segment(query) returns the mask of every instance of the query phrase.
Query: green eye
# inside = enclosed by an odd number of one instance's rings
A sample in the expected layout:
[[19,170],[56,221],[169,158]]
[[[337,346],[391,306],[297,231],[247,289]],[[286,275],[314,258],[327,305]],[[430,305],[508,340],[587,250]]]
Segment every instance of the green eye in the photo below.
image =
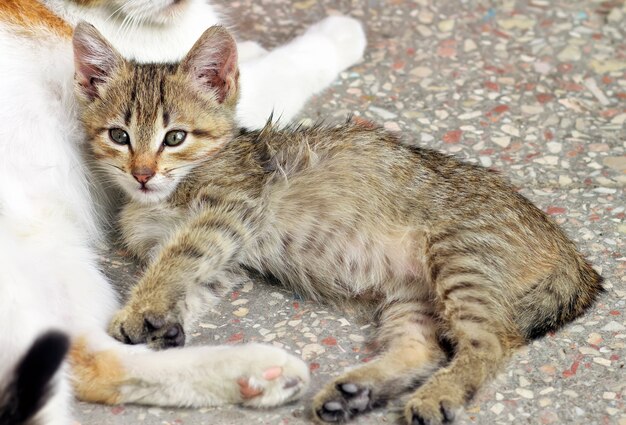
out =
[[171,147],[180,145],[185,140],[187,133],[181,130],[173,130],[166,133],[163,143],[167,146]]
[[119,128],[113,128],[109,130],[109,135],[112,141],[116,143],[121,145],[125,145],[129,144],[130,140],[129,136],[127,132]]

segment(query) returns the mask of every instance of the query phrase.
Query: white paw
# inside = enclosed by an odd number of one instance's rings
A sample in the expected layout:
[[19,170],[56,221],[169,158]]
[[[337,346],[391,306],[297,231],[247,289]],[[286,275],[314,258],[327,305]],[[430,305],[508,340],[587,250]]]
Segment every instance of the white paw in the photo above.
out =
[[330,16],[315,24],[308,29],[306,33],[310,33],[322,35],[330,39],[337,50],[338,58],[341,69],[348,68],[361,60],[367,43],[365,32],[360,22],[356,19],[344,16]]
[[240,62],[243,62],[259,58],[266,55],[269,52],[258,43],[253,41],[243,41],[237,43],[238,54]]
[[303,395],[310,381],[309,371],[305,362],[281,349],[271,346],[259,344],[247,344],[246,349],[251,355],[247,364],[245,373],[241,376],[238,382],[243,405],[251,407],[271,407],[283,404],[297,399]]

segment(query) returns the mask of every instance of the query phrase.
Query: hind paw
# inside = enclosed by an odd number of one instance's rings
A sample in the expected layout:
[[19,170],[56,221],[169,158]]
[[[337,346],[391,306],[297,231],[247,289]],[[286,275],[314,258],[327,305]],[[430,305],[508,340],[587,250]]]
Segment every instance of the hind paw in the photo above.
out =
[[242,42],[238,42],[237,45],[239,60],[242,62],[253,60],[264,56],[269,52],[258,43],[253,41],[244,41]]
[[241,347],[248,349],[253,357],[247,360],[246,371],[243,376],[237,379],[242,404],[251,407],[271,407],[283,404],[299,398],[304,392],[309,382],[309,374],[307,365],[300,359],[276,347],[254,344]]
[[324,422],[345,422],[357,415],[369,411],[374,407],[372,389],[368,386],[351,382],[337,382],[324,390],[317,395],[314,402],[314,413],[316,418]]
[[461,406],[451,400],[434,398],[426,395],[422,396],[416,394],[407,404],[405,410],[405,415],[408,425],[437,425],[450,424],[454,421],[457,411]]
[[361,60],[367,43],[366,36],[363,27],[360,22],[353,18],[345,16],[331,16],[326,18],[309,28],[307,33],[321,35],[329,39],[335,47],[341,70],[353,65]]

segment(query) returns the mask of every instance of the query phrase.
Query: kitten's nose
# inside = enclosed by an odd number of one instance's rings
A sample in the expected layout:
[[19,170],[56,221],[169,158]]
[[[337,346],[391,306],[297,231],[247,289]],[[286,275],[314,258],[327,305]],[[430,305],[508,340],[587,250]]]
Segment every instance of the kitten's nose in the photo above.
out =
[[151,168],[147,167],[140,167],[132,169],[132,173],[133,177],[140,183],[143,185],[147,183],[155,174],[155,170]]

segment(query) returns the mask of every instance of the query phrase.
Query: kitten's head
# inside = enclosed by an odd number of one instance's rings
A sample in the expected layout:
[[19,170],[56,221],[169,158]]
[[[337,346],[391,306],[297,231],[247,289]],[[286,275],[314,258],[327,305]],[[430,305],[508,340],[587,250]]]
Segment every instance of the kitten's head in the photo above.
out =
[[173,21],[185,11],[192,2],[197,0],[69,0],[80,6],[90,8],[97,7],[106,10],[112,17],[116,16],[124,20],[143,22],[147,22],[153,24],[167,24]]
[[134,199],[143,202],[155,202],[168,198],[180,181],[200,163],[209,160],[232,136],[235,126],[234,116],[238,95],[238,75],[236,43],[223,27],[210,27],[198,40],[184,59],[179,64],[138,64],[125,60],[101,35],[93,26],[81,22],[74,32],[75,80],[76,90],[81,106],[81,118],[87,132],[95,158],[112,179]]

